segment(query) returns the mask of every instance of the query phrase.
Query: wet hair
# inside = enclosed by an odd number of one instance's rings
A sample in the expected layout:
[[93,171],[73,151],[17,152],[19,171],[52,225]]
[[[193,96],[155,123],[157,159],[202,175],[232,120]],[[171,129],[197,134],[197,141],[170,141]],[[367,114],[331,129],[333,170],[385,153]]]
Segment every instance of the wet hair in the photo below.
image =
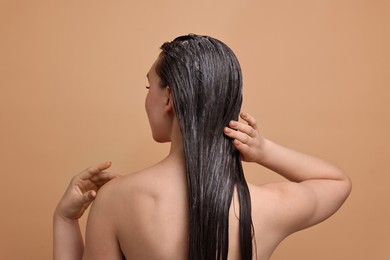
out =
[[253,228],[251,216],[251,206],[249,190],[244,176],[239,152],[234,148],[231,140],[223,134],[223,129],[232,119],[237,120],[242,105],[242,76],[240,66],[236,57],[229,47],[220,41],[211,37],[191,34],[177,38],[170,42],[164,43],[161,47],[161,52],[156,67],[157,74],[160,78],[162,87],[170,86],[171,90],[174,108],[181,133],[185,156],[189,198],[189,259],[193,260],[208,259],[227,259],[229,244],[229,211],[232,200],[234,188],[237,187],[239,202],[239,216],[240,244],[241,260],[252,259],[252,244]]

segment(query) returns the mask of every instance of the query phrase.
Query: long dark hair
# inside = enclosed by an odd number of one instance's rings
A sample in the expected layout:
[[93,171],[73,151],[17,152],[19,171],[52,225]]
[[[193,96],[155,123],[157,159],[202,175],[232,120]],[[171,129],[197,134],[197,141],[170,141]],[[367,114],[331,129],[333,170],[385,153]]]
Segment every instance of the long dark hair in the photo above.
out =
[[253,231],[252,227],[250,195],[243,171],[239,153],[234,148],[230,140],[223,133],[223,128],[233,119],[237,120],[242,102],[242,77],[239,62],[231,49],[219,40],[206,36],[191,35],[180,36],[171,42],[164,43],[161,47],[162,51],[156,66],[156,71],[161,80],[162,87],[170,86],[172,92],[173,104],[182,136],[185,155],[189,197],[189,259],[197,260],[206,259],[227,259],[229,243],[228,229],[229,225],[229,211],[235,186],[238,192],[240,213],[239,215],[241,260],[252,259],[252,239]]

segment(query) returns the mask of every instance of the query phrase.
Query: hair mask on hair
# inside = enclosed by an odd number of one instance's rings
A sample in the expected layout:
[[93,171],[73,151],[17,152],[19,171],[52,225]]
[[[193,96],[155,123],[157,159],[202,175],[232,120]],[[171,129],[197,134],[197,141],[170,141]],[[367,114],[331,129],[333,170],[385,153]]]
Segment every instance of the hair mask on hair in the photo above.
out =
[[252,259],[252,246],[253,228],[251,216],[251,206],[249,190],[244,176],[239,152],[233,146],[230,139],[223,134],[223,129],[232,119],[237,120],[242,105],[242,77],[239,62],[231,49],[219,40],[206,36],[191,35],[181,36],[170,42],[164,43],[161,47],[162,51],[156,67],[156,71],[161,80],[162,88],[167,86],[171,88],[175,112],[178,119],[184,147],[189,194],[189,259],[227,259],[229,246],[228,242],[229,212],[235,187],[238,193],[240,213],[239,218],[241,259]]

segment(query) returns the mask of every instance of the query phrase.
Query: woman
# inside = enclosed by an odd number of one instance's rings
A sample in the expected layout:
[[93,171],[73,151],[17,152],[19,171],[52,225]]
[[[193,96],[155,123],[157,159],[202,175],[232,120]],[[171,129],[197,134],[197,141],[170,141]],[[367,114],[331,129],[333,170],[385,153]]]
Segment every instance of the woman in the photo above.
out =
[[[88,169],[74,178],[56,210],[54,218],[54,259],[61,259],[171,259],[269,259],[276,246],[286,237],[294,232],[314,225],[329,217],[339,208],[350,193],[351,183],[343,171],[331,164],[320,159],[294,151],[274,143],[258,134],[255,118],[242,112],[241,117],[247,124],[237,122],[242,101],[242,83],[240,66],[233,52],[221,42],[208,36],[186,35],[163,45],[161,53],[147,75],[149,83],[145,105],[154,139],[158,142],[172,142],[169,154],[164,160],[145,170],[113,180],[99,189],[103,184],[117,176],[103,171],[110,167],[110,163],[104,163]],[[240,160],[255,162],[272,170],[290,181],[259,186],[246,184]],[[96,197],[90,212],[87,226],[85,250],[81,237],[77,220]]]

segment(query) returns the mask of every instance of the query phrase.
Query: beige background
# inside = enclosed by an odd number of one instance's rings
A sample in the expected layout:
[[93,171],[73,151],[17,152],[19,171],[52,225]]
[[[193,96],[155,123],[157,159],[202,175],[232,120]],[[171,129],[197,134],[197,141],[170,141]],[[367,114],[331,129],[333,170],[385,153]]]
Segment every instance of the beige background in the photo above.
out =
[[[227,43],[236,53],[241,63],[244,76],[244,110],[253,114],[259,121],[264,135],[287,146],[325,158],[343,167],[353,180],[354,186],[351,196],[341,210],[329,220],[315,227],[293,235],[281,244],[271,259],[328,260],[379,260],[390,259],[389,159],[390,107],[389,39],[390,29],[390,2],[377,0],[236,1],[176,0],[162,1],[37,1],[0,0],[0,144],[1,178],[0,201],[0,259],[50,259],[52,249],[51,232],[52,212],[72,176],[90,165],[107,160],[113,161],[113,170],[125,173],[131,173],[161,159],[167,152],[169,144],[157,144],[152,141],[144,107],[146,73],[159,52],[158,48],[163,42],[191,32],[213,36]],[[248,179],[258,184],[279,179],[274,174],[257,166],[245,165]]]

